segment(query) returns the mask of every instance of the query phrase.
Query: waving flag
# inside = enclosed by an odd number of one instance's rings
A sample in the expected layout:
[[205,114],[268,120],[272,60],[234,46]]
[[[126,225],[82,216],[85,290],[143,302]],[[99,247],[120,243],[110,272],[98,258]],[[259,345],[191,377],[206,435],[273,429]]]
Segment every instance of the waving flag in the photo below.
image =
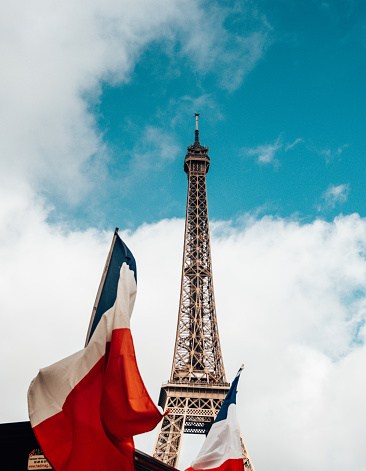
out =
[[130,328],[130,320],[136,296],[136,265],[133,255],[119,237],[116,230],[91,320],[85,349],[53,365],[41,370],[30,386],[28,393],[28,406],[31,425],[44,454],[56,471],[75,471],[83,469],[91,471],[134,471],[134,447],[133,436],[153,429],[162,417],[146,391],[137,366]]
[[236,416],[236,399],[237,387],[240,375],[244,367],[243,365],[239,370],[229,390],[221,408],[196,459],[192,463],[191,467],[185,471],[209,470],[222,471],[243,471],[244,468],[239,425]]

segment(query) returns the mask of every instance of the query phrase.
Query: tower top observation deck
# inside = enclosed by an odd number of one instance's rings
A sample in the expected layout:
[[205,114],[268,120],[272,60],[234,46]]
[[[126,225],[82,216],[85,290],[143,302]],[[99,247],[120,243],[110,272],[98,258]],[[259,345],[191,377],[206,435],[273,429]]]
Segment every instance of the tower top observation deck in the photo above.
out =
[[[199,137],[198,121],[199,113],[195,113],[196,120],[195,139],[194,143],[187,147],[187,152],[184,163],[184,170],[189,177],[189,171],[194,171],[205,175],[209,171],[210,159],[208,155],[209,147],[205,147],[200,144]],[[203,162],[206,165],[202,165]]]

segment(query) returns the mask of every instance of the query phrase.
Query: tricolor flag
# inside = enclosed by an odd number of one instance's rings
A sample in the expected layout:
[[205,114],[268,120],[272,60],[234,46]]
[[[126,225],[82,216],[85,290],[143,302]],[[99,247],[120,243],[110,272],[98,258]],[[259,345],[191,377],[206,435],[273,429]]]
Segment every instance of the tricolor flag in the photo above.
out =
[[239,425],[236,416],[236,400],[237,386],[239,378],[244,366],[242,366],[239,370],[229,390],[221,408],[196,459],[192,462],[191,467],[185,471],[209,470],[214,471],[243,471],[244,468]]
[[136,296],[136,265],[133,255],[119,237],[116,230],[93,312],[85,348],[79,352],[51,366],[42,369],[30,385],[28,393],[28,406],[31,425],[45,456],[56,471],[134,471],[134,447],[133,436],[153,429],[162,417],[146,390],[137,366],[130,328],[130,320]]

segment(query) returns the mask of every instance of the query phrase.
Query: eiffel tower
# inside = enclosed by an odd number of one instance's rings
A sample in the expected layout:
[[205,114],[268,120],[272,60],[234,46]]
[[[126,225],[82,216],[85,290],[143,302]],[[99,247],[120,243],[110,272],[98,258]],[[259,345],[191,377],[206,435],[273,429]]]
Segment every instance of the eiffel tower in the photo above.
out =
[[[159,402],[165,413],[169,408],[169,412],[163,419],[153,452],[154,457],[173,467],[177,465],[180,453],[183,433],[196,434],[207,434],[221,406],[230,386],[226,379],[220,344],[217,322],[212,276],[209,225],[207,206],[206,177],[210,163],[208,152],[209,148],[201,145],[199,140],[198,119],[199,114],[196,113],[195,142],[188,147],[184,163],[184,169],[188,178],[188,189],[183,262],[178,322],[172,370],[170,380],[161,387]],[[242,441],[243,458],[246,471],[254,471],[243,440]]]

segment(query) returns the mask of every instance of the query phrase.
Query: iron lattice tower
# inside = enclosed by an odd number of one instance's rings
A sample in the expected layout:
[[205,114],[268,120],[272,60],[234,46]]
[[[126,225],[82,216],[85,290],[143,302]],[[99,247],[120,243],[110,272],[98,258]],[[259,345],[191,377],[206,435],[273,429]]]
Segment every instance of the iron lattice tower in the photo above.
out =
[[[183,433],[198,434],[207,434],[231,385],[226,380],[218,330],[212,276],[209,224],[207,205],[206,178],[210,163],[208,152],[209,148],[201,145],[199,141],[198,114],[196,116],[195,144],[188,146],[183,168],[188,178],[188,188],[182,275],[178,322],[174,354],[170,380],[161,387],[159,402],[165,413],[169,408],[169,412],[163,419],[153,452],[154,457],[173,467],[178,463]],[[242,439],[243,459],[247,471],[254,470]]]

